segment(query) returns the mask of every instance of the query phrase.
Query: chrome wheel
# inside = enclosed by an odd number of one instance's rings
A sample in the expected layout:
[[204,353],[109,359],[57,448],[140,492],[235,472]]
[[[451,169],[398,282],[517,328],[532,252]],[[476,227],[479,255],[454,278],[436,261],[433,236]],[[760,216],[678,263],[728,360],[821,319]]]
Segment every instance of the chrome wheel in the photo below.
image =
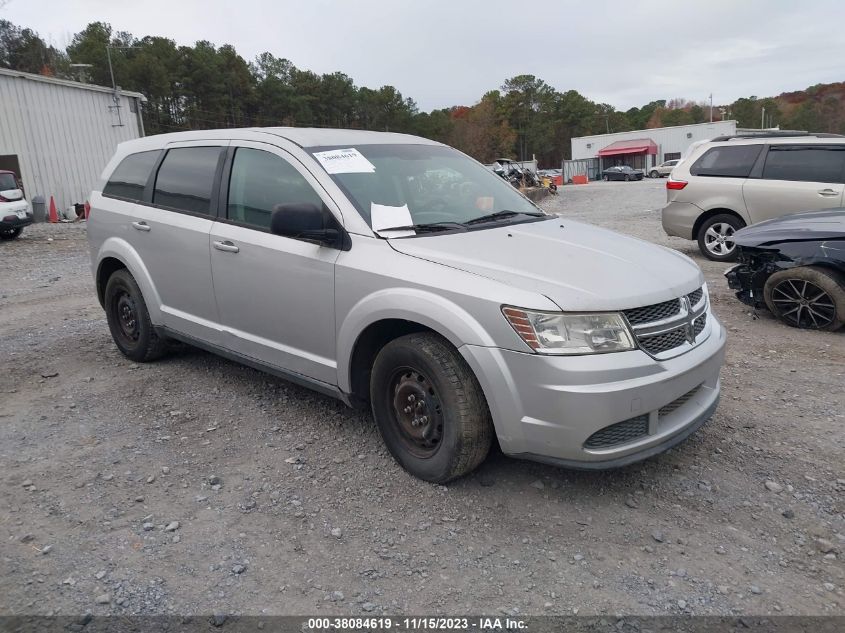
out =
[[771,300],[777,311],[780,318],[795,327],[816,329],[825,328],[832,323],[836,315],[836,309],[833,298],[824,290],[810,281],[799,279],[785,279],[773,287],[771,293]]
[[704,235],[704,239],[705,247],[710,253],[719,257],[723,257],[733,252],[735,245],[733,238],[735,231],[734,227],[727,223],[713,223],[706,231]]

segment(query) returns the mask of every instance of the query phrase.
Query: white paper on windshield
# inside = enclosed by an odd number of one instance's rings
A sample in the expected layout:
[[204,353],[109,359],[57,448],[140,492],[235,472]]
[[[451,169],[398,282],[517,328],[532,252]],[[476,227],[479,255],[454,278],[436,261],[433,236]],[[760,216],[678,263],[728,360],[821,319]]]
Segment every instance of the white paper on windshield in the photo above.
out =
[[373,202],[371,205],[371,224],[374,231],[381,236],[389,238],[396,237],[404,237],[411,236],[416,234],[414,230],[405,230],[399,231],[387,230],[391,227],[406,226],[414,223],[407,205],[397,206],[381,205]]
[[354,148],[347,148],[314,153],[315,158],[320,162],[329,174],[356,173],[374,173],[376,167]]

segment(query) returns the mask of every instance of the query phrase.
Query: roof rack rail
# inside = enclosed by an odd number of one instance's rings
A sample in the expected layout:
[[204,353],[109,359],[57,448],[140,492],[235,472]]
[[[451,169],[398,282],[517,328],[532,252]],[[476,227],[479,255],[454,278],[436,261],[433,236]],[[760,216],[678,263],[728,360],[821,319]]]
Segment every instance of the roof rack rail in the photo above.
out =
[[845,136],[840,134],[824,133],[815,133],[803,131],[793,131],[783,130],[778,131],[754,133],[754,132],[730,135],[721,136],[711,139],[711,142],[719,142],[737,139],[777,138],[802,137],[829,138],[845,138]]

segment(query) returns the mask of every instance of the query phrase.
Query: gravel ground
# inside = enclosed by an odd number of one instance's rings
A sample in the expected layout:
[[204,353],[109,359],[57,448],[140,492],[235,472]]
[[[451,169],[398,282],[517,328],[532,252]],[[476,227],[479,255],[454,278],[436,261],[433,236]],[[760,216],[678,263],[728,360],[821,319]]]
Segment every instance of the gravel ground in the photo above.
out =
[[647,462],[609,473],[574,472],[493,455],[477,472],[448,486],[428,485],[405,474],[383,449],[372,419],[330,399],[188,347],[157,363],[138,365],[123,359],[112,343],[91,280],[83,225],[32,226],[17,241],[0,244],[0,463],[2,470],[0,612],[7,614],[369,614],[489,612],[516,614],[845,614],[845,393],[845,335],[792,330],[738,303],[720,276],[726,266],[703,260],[692,243],[665,237],[659,226],[663,181],[569,186],[544,203],[547,209],[676,248],[698,260],[710,284],[714,309],[730,331],[722,403],[714,419],[680,447]]

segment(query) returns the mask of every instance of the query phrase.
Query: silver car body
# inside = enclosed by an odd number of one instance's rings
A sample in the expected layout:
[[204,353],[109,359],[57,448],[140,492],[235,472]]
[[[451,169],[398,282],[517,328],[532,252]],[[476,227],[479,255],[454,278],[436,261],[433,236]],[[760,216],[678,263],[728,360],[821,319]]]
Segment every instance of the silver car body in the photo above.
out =
[[680,159],[674,159],[665,161],[659,165],[654,166],[648,171],[648,175],[653,178],[658,177],[665,177],[669,175],[673,169],[680,161]]
[[[266,128],[176,133],[122,143],[91,196],[92,210],[88,230],[93,271],[102,300],[103,273],[109,266],[124,265],[140,284],[153,324],[167,334],[306,385],[351,403],[355,398],[354,354],[367,330],[389,319],[419,323],[448,339],[473,369],[486,396],[498,440],[505,453],[576,467],[595,468],[617,466],[655,454],[684,439],[712,415],[719,397],[719,371],[724,359],[725,330],[711,312],[702,274],[696,263],[675,251],[574,221],[560,218],[462,233],[424,235],[409,239],[386,239],[376,234],[306,147],[437,143],[408,135],[345,130]],[[258,147],[284,158],[304,176],[351,238],[349,250],[339,250],[229,224],[111,198],[101,194],[108,177],[125,156],[137,152],[203,143]],[[650,353],[643,350],[576,356],[534,354],[501,314],[503,305],[541,311],[620,311],[647,306],[658,310],[634,329],[635,336],[675,337],[672,349]],[[634,424],[644,431],[625,442],[587,447],[586,440],[608,426]]]

